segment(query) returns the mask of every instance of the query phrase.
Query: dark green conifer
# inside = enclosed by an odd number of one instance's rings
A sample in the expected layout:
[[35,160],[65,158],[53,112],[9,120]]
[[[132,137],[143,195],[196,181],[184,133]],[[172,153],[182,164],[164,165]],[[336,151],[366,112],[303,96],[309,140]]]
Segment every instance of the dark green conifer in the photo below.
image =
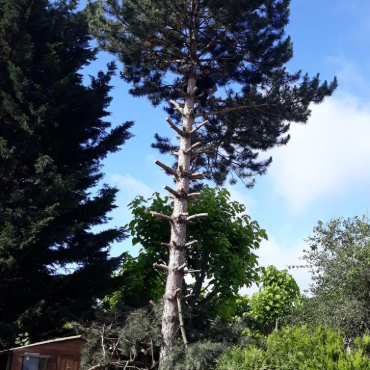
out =
[[103,224],[109,219],[107,215],[115,207],[114,202],[117,189],[104,185],[95,190],[103,176],[101,172],[101,160],[109,153],[115,152],[131,135],[129,130],[133,123],[128,122],[113,129],[105,119],[109,114],[107,108],[110,102],[110,80],[116,66],[109,64],[107,73],[99,72],[89,86],[84,86],[79,70],[95,59],[96,51],[89,46],[90,39],[84,14],[76,11],[77,1],[63,0],[51,3],[47,0],[0,0],[0,297],[0,317],[1,347],[12,345],[17,334],[27,332],[32,342],[59,334],[64,322],[89,315],[96,300],[118,286],[111,275],[119,263],[119,258],[109,258],[109,246],[114,241],[119,241],[127,235],[124,229],[107,229],[97,233],[92,231],[92,227]]

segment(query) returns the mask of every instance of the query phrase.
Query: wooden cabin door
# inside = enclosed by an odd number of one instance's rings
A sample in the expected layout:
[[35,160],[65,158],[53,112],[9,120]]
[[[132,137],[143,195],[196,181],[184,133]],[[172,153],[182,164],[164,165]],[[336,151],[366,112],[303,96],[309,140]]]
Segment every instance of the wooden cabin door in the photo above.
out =
[[79,365],[80,361],[79,356],[72,356],[64,355],[60,355],[58,356],[57,365],[57,370],[79,370]]

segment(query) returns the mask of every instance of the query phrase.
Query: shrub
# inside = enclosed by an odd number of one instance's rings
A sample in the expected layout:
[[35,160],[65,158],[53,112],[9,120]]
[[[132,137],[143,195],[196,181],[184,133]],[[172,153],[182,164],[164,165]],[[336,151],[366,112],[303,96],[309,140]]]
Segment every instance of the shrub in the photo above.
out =
[[286,328],[278,332],[275,332],[268,337],[266,350],[251,346],[243,348],[236,347],[227,352],[219,361],[217,370],[317,370],[321,369],[326,370],[365,370],[370,369],[370,361],[365,352],[369,344],[369,338],[367,337],[357,341],[352,351],[346,351],[344,347],[344,339],[343,335],[328,328],[319,327],[314,331],[310,331],[306,326],[295,328]]

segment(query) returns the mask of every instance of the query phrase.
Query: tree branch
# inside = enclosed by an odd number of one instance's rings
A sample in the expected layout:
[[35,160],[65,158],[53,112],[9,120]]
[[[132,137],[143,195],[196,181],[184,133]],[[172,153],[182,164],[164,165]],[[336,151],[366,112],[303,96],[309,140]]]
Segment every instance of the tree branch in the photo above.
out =
[[154,217],[163,219],[169,221],[171,223],[173,223],[173,221],[172,217],[165,215],[163,215],[163,214],[152,211],[150,211],[150,214]]
[[208,217],[208,213],[199,213],[201,214],[197,214],[187,217],[187,220],[185,221],[189,222],[198,218],[204,217]]
[[181,196],[181,194],[180,194],[175,190],[166,185],[164,185],[163,188],[172,194],[177,198],[180,198]]
[[183,132],[174,124],[170,118],[166,118],[167,123],[168,122],[172,129],[174,129],[182,138],[183,136]]
[[206,124],[210,121],[206,120],[192,130],[190,133],[191,134],[193,134]]
[[189,265],[188,264],[186,261],[185,263],[177,268],[177,271],[181,271],[182,270]]
[[168,266],[167,266],[163,264],[161,264],[153,263],[153,267],[157,269],[161,269],[167,272],[168,272]]
[[197,147],[202,145],[202,143],[201,142],[197,142],[193,144],[190,148],[183,152],[186,154],[186,155],[190,153],[191,153],[192,150]]
[[155,160],[154,163],[163,169],[168,173],[172,175],[177,176],[177,174],[176,170],[173,169],[169,167],[157,160]]

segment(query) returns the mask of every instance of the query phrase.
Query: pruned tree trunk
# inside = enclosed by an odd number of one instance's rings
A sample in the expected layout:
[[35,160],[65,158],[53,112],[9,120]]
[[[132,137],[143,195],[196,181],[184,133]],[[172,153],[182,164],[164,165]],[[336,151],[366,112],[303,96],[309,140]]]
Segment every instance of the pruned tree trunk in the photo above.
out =
[[164,188],[168,190],[172,195],[174,199],[174,208],[171,218],[152,212],[153,216],[165,219],[171,223],[171,239],[169,245],[169,258],[167,267],[156,265],[153,267],[165,268],[167,272],[167,279],[164,297],[164,303],[162,325],[162,330],[163,342],[160,355],[160,361],[164,360],[172,349],[175,337],[178,330],[178,324],[179,316],[177,298],[181,296],[184,274],[192,271],[185,271],[186,263],[186,237],[187,223],[191,220],[208,214],[202,214],[189,216],[188,213],[189,189],[190,180],[202,178],[202,174],[192,174],[190,166],[192,150],[192,134],[194,119],[194,100],[196,92],[195,77],[189,79],[188,86],[188,90],[189,94],[186,94],[184,108],[180,107],[176,102],[170,101],[183,116],[182,130],[178,129],[168,118],[167,121],[170,125],[179,135],[180,143],[178,155],[178,165],[176,173],[171,172],[174,171],[156,161],[156,163],[167,171],[175,176],[176,184],[176,189],[174,190],[166,186]]

